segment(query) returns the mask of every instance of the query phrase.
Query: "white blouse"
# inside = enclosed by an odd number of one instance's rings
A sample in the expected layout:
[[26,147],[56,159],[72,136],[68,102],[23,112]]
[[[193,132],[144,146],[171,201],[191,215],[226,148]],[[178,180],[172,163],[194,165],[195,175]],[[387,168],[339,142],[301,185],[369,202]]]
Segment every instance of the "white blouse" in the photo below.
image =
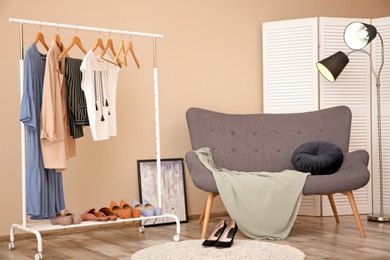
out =
[[[110,136],[117,136],[116,109],[116,96],[118,75],[120,70],[118,66],[102,60],[95,56],[93,52],[89,51],[84,58],[80,68],[83,74],[81,86],[85,94],[88,115],[90,127],[93,139],[96,141],[109,139]],[[107,59],[114,59],[111,57],[107,57]]]

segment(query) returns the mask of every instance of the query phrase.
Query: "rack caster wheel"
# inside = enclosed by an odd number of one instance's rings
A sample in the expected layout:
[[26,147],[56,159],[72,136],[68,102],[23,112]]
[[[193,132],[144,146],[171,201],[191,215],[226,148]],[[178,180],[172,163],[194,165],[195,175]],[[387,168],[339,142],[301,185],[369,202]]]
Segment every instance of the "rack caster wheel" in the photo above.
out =
[[15,245],[13,241],[9,242],[8,246],[9,250],[14,250],[15,249]]
[[144,226],[140,226],[139,229],[139,233],[144,233],[145,231],[145,227]]
[[177,234],[173,236],[173,240],[176,242],[180,241],[180,236],[181,235]]
[[38,252],[40,253],[35,254],[34,256],[34,260],[39,260],[43,259],[43,257],[42,253]]

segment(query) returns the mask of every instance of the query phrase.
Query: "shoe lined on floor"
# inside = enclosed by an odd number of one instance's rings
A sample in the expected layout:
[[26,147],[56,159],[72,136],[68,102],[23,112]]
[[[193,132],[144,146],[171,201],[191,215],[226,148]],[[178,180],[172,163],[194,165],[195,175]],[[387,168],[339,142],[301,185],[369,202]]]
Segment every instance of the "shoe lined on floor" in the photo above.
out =
[[225,229],[221,236],[219,237],[214,246],[217,247],[231,247],[231,246],[234,242],[234,238],[237,231],[238,231],[238,227],[235,221],[233,219]]
[[220,238],[227,226],[225,220],[221,220],[214,228],[209,236],[202,244],[202,246],[214,246],[218,239]]

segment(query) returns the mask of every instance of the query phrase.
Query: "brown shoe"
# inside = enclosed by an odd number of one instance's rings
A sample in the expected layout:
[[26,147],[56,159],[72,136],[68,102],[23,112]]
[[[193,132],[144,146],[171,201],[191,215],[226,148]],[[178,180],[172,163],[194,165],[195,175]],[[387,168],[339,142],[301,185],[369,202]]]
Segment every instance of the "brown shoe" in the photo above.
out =
[[95,220],[98,221],[108,221],[108,218],[104,213],[100,212],[96,212],[94,208],[90,209],[89,209],[82,214],[82,220],[85,221]]
[[120,207],[121,209],[130,211],[131,217],[133,218],[137,218],[141,216],[141,214],[139,209],[133,209],[127,202],[122,199],[120,202]]
[[102,212],[98,212],[94,211],[93,213],[96,217],[97,221],[104,221],[104,222],[108,221],[109,218]]
[[105,214],[108,218],[109,221],[116,221],[117,219],[117,218],[116,214],[107,207],[104,207],[100,209],[99,212],[101,212]]
[[124,210],[113,201],[111,201],[110,206],[110,210],[115,213],[116,216],[122,218],[122,219],[126,219],[131,218],[131,210]]
[[132,218],[137,218],[141,217],[141,213],[140,209],[133,209],[131,212]]

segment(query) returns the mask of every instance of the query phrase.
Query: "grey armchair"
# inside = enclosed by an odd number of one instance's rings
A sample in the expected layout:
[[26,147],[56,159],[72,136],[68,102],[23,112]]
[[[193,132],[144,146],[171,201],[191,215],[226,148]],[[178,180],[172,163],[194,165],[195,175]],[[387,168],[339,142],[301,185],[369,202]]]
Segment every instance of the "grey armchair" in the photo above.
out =
[[214,197],[218,195],[218,190],[212,173],[202,165],[194,151],[202,147],[208,147],[212,149],[213,159],[216,165],[230,170],[243,171],[261,171],[276,172],[288,169],[295,169],[291,161],[292,154],[298,146],[307,142],[316,141],[324,141],[334,144],[340,148],[344,156],[343,162],[340,168],[336,173],[329,175],[312,175],[307,177],[303,191],[303,195],[327,195],[333,211],[336,222],[340,222],[333,197],[334,193],[342,193],[348,197],[361,237],[365,239],[365,234],[352,191],[360,188],[366,185],[371,177],[367,168],[369,157],[368,153],[363,150],[348,152],[349,147],[352,113],[345,105],[321,110],[303,113],[283,114],[226,114],[193,107],[187,110],[186,116],[191,142],[192,150],[186,153],[185,159],[192,180],[195,186],[208,193],[207,200],[203,211],[199,219],[199,225],[204,220],[201,237],[205,239],[212,205]]

